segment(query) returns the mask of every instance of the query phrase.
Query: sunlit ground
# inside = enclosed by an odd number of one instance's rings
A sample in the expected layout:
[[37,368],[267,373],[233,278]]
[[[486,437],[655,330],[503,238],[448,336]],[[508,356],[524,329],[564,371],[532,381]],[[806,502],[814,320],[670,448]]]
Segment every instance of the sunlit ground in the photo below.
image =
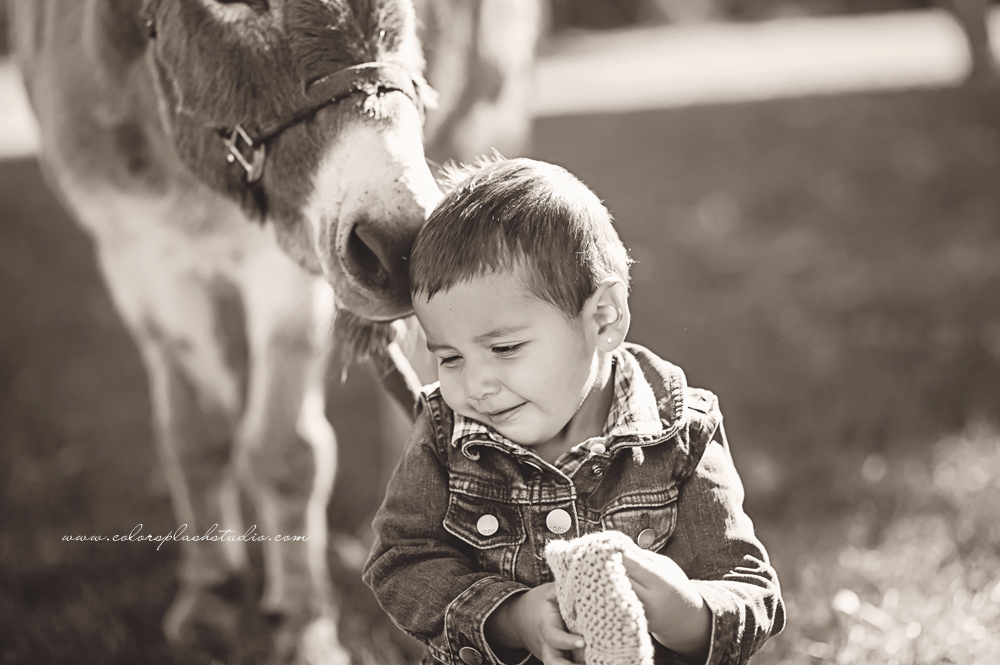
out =
[[[756,664],[994,664],[1000,651],[1000,198],[1000,92],[948,88],[832,94],[805,98],[644,101],[632,109],[592,108],[592,115],[558,109],[553,91],[542,93],[533,154],[565,165],[591,185],[609,206],[635,258],[632,338],[685,367],[690,382],[719,393],[736,462],[747,489],[747,507],[777,566],[789,612],[787,631],[771,642]],[[115,533],[143,521],[151,532],[166,532],[172,524],[169,502],[154,460],[143,369],[97,275],[87,239],[45,190],[33,161],[0,162],[0,524],[0,623],[14,639],[0,646],[4,663],[173,663],[161,637],[160,619],[175,590],[176,548],[74,546],[60,541],[63,533]],[[372,383],[355,370],[347,387],[334,386],[330,413],[345,445],[331,520],[340,529],[360,532],[379,497],[370,469],[389,464],[377,454],[375,422],[355,416],[373,402]],[[343,585],[350,609],[344,616],[344,637],[365,662],[398,663],[406,648],[355,581]],[[921,13],[929,34],[948,76],[959,77],[964,65],[936,13]],[[589,96],[619,104],[622,92],[595,70]],[[249,623],[243,656],[252,663],[261,651],[261,625]],[[709,91],[728,60],[699,65]],[[593,48],[618,58],[628,50],[617,35]],[[584,47],[568,43],[547,64]]]
[[[943,10],[863,15],[776,19],[762,22],[648,27],[596,33],[586,32],[565,34],[551,43],[539,63],[534,108],[539,116],[600,112],[617,112],[701,104],[727,103],[809,95],[862,91],[950,86],[959,83],[971,67],[965,40],[959,25]],[[991,14],[990,32],[1000,37],[1000,7]],[[1000,39],[993,40],[994,51],[1000,54]]]

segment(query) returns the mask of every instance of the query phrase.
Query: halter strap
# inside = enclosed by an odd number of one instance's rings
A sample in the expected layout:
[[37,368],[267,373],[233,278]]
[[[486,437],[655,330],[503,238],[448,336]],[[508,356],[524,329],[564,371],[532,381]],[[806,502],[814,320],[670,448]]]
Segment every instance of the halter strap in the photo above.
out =
[[313,80],[306,85],[306,93],[310,104],[285,118],[265,126],[254,136],[240,124],[217,130],[227,150],[226,160],[230,163],[239,163],[245,171],[246,185],[252,185],[258,182],[262,176],[266,157],[266,145],[286,130],[312,117],[321,109],[338,103],[356,94],[379,95],[396,91],[404,93],[423,115],[424,110],[411,77],[401,66],[383,62],[369,62],[344,68],[325,76]]

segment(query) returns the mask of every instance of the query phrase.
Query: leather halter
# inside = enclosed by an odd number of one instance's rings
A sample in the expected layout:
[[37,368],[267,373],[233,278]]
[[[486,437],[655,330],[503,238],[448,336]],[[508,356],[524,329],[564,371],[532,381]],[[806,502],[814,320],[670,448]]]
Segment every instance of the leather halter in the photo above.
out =
[[262,176],[266,157],[266,145],[289,128],[311,118],[321,109],[338,103],[356,94],[379,95],[395,91],[404,93],[423,115],[423,106],[416,92],[413,80],[403,68],[394,64],[382,62],[369,62],[345,68],[310,82],[306,87],[309,105],[285,118],[267,125],[253,136],[241,124],[217,130],[227,150],[226,160],[230,163],[238,163],[245,171],[246,185],[252,185],[258,182]]
[[[312,117],[321,109],[338,103],[358,93],[370,96],[396,91],[402,92],[413,102],[422,117],[424,113],[423,104],[415,88],[414,79],[400,66],[392,63],[373,61],[344,68],[314,80],[306,84],[307,105],[284,119],[268,124],[254,136],[242,124],[216,129],[226,148],[226,162],[237,163],[245,170],[245,186],[255,186],[262,178],[266,157],[266,145],[287,129]],[[153,15],[153,5],[156,0],[141,0],[143,6],[138,16],[150,41],[157,39],[157,30]]]

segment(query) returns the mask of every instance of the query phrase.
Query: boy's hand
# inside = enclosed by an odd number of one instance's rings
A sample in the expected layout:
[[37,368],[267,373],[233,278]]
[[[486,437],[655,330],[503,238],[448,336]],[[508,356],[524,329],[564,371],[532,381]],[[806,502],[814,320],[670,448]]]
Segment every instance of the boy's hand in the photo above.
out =
[[699,663],[704,661],[708,653],[712,622],[712,616],[703,599],[682,569],[669,557],[648,551],[635,546],[623,552],[623,562],[632,586],[644,608],[649,630],[658,641],[691,662]]
[[572,665],[572,661],[565,658],[563,652],[585,646],[582,637],[567,632],[559,611],[555,585],[547,583],[520,594],[503,603],[487,621],[486,632],[492,635],[491,643],[495,641],[502,647],[526,649],[546,665]]

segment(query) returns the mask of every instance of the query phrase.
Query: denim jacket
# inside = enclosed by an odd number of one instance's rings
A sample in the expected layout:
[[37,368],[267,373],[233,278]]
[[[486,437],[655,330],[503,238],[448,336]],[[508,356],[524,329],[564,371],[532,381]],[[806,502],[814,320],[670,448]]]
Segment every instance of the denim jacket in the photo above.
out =
[[[389,484],[386,497],[374,520],[376,538],[363,577],[394,622],[405,632],[427,645],[431,657],[447,665],[502,663],[486,641],[483,624],[492,612],[510,596],[553,579],[542,552],[551,538],[572,538],[602,529],[622,531],[642,546],[670,557],[690,576],[713,615],[708,664],[743,664],[784,626],[784,611],[777,576],[742,507],[743,488],[729,452],[716,397],[708,391],[687,387],[683,371],[638,345],[626,344],[616,355],[616,372],[626,372],[631,379],[615,427],[605,436],[582,442],[550,465],[531,450],[475,427],[471,434],[453,436],[456,416],[444,402],[436,383],[424,388],[407,448]],[[681,661],[653,639],[656,663]]]

